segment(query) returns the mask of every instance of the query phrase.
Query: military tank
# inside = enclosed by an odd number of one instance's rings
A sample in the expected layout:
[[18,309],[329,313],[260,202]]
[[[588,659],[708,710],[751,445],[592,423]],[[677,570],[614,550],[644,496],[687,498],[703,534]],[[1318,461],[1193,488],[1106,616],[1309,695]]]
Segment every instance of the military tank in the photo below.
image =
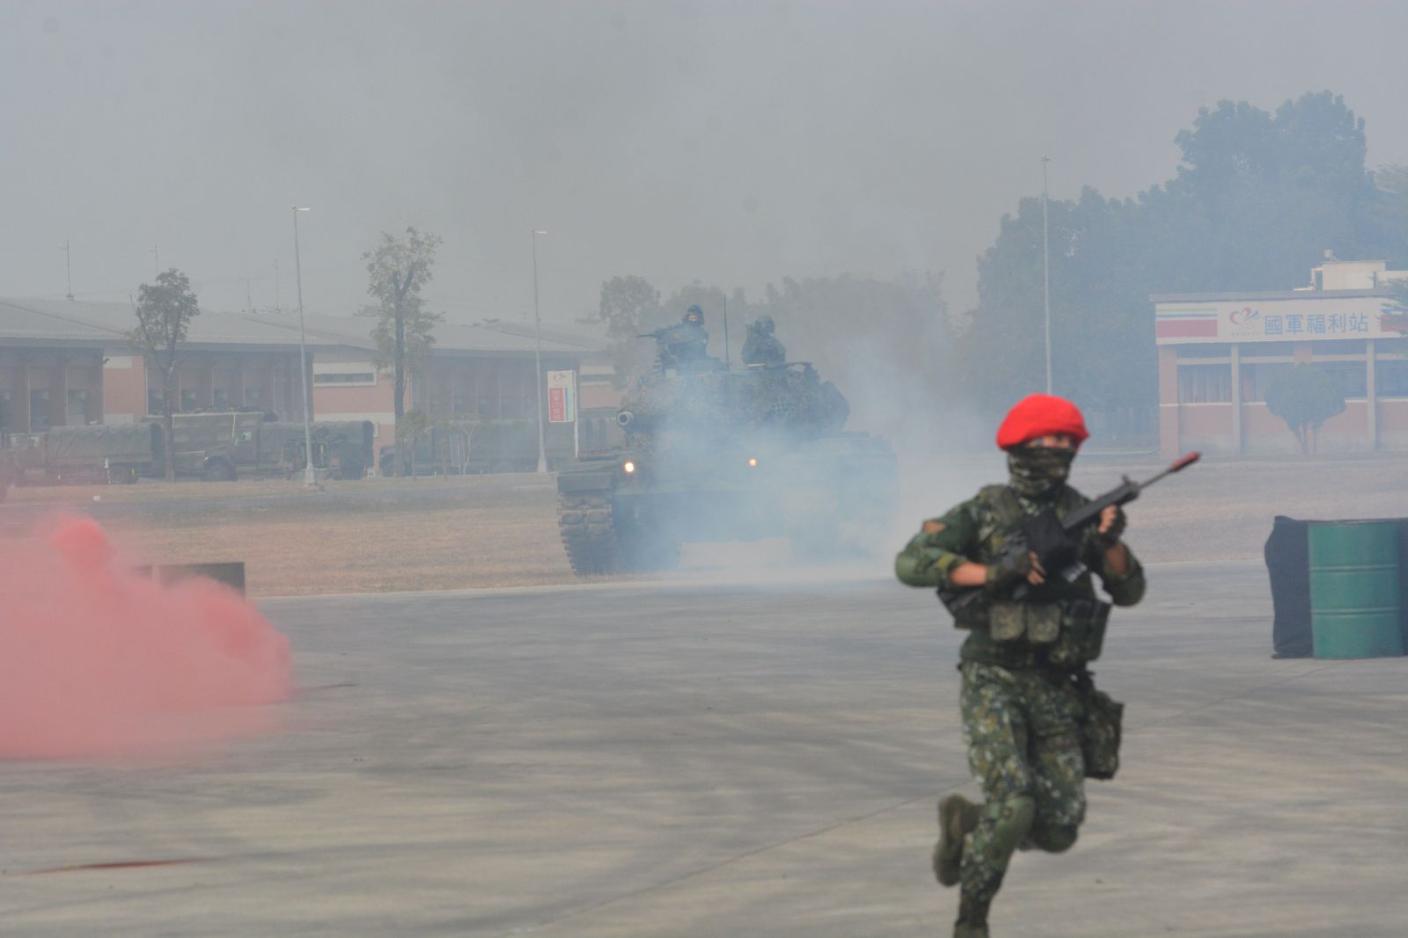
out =
[[850,407],[841,392],[806,362],[773,362],[732,369],[704,354],[682,361],[657,334],[661,352],[655,369],[628,391],[616,418],[626,442],[617,448],[583,454],[557,474],[560,532],[572,569],[580,575],[665,569],[677,564],[682,542],[789,538],[795,556],[814,559],[876,548],[893,511],[896,472],[894,453],[885,441],[845,429]]

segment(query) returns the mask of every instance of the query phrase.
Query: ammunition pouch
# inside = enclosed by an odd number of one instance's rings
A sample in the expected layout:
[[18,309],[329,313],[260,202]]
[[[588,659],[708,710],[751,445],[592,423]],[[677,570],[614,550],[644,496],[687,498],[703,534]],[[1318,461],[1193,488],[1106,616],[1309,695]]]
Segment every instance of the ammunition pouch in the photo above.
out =
[[1124,705],[1095,688],[1092,673],[1083,670],[1077,677],[1076,684],[1082,707],[1080,726],[1080,737],[1085,777],[1100,780],[1111,780],[1118,771]]
[[990,603],[988,618],[989,634],[995,642],[1009,642],[1024,638],[1032,645],[1050,645],[1056,643],[1062,632],[1063,618],[1061,606],[1055,603],[1038,603],[995,600]]
[[1068,600],[1058,606],[1061,611],[1060,638],[1050,650],[1047,661],[1051,666],[1064,669],[1076,669],[1098,659],[1101,653],[1111,607],[1107,602],[1091,599]]

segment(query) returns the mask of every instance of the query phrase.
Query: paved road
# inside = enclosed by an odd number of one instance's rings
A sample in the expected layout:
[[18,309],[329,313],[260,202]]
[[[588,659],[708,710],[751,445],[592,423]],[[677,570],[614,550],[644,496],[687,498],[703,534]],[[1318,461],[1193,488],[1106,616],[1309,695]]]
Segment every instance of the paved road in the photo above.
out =
[[[957,897],[935,886],[928,869],[935,797],[968,783],[955,721],[957,632],[941,625],[932,596],[879,581],[822,581],[785,587],[687,582],[523,591],[268,600],[264,609],[292,639],[302,693],[276,710],[286,729],[196,757],[133,765],[0,763],[0,927],[5,935],[120,935],[805,936],[809,938],[946,935]],[[1408,661],[1274,661],[1269,658],[1269,599],[1257,568],[1157,567],[1149,602],[1116,622],[1099,681],[1128,705],[1124,769],[1116,782],[1091,784],[1091,816],[1074,851],[1060,858],[1019,854],[993,917],[996,936],[1402,936],[1408,916],[1403,864],[1408,857]],[[133,861],[189,861],[156,866],[80,867]]]

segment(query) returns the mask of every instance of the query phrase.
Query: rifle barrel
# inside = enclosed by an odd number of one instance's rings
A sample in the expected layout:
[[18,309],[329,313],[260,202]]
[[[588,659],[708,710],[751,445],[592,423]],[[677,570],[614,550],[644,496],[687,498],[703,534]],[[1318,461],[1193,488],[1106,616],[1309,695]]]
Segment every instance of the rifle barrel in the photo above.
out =
[[1167,468],[1139,485],[1140,489],[1147,487],[1159,481],[1167,476],[1178,472],[1197,462],[1202,457],[1200,452],[1194,451],[1185,454]]

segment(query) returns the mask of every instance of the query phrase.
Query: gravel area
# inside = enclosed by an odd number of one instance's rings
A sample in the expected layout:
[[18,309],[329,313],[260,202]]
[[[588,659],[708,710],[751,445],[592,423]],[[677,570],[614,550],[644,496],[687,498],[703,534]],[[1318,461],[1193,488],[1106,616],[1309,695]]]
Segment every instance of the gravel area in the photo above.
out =
[[[266,596],[559,584],[575,583],[557,536],[553,479],[520,474],[461,478],[332,482],[313,492],[296,482],[142,483],[132,486],[19,488],[0,507],[0,531],[14,537],[28,531],[36,520],[57,512],[84,512],[102,520],[135,563],[244,560],[251,594]],[[1206,461],[1152,489],[1130,508],[1130,543],[1147,562],[1257,561],[1276,514],[1303,518],[1363,518],[1408,516],[1408,459],[1386,456],[1348,459],[1317,458],[1270,461]],[[902,490],[893,539],[897,548],[921,518],[934,515],[1003,473],[999,455],[904,461]],[[1123,472],[1141,480],[1161,468],[1156,459],[1087,455],[1078,463],[1075,483],[1090,495],[1117,484]],[[787,562],[785,546],[766,544],[738,548],[700,547],[685,551],[686,574],[732,563],[768,567]],[[872,560],[877,572],[888,566],[887,557]]]

